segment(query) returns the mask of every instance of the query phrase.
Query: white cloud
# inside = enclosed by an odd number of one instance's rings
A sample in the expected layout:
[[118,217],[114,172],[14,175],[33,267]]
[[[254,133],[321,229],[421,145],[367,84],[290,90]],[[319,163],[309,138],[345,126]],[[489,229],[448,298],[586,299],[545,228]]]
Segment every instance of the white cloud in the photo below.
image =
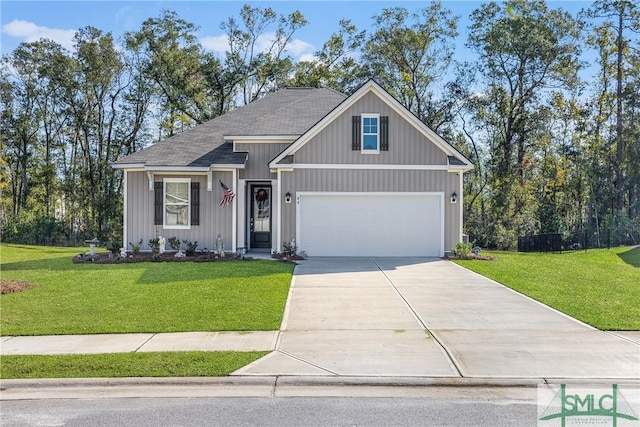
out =
[[294,39],[289,42],[287,46],[287,51],[291,53],[291,54],[295,56],[299,56],[305,54],[307,54],[313,50],[313,45],[306,42],[298,39]]
[[226,52],[229,48],[228,38],[225,34],[217,36],[211,36],[205,37],[200,40],[201,45],[207,50],[222,54]]
[[314,62],[318,60],[318,57],[311,53],[307,53],[302,55],[298,58],[298,61],[310,62]]
[[56,29],[37,25],[37,24],[27,21],[16,19],[2,27],[2,32],[11,37],[20,38],[27,42],[33,42],[43,38],[50,39],[62,45],[65,49],[72,50],[73,46],[73,38],[76,32],[75,30]]
[[[228,38],[226,34],[215,36],[208,36],[200,39],[200,44],[206,49],[221,54],[225,53],[229,48]],[[292,39],[287,45],[286,51],[295,58],[310,55],[314,48],[311,44],[299,39]],[[275,32],[269,32],[259,36],[256,42],[256,52],[265,52],[270,48],[273,43],[275,36]]]

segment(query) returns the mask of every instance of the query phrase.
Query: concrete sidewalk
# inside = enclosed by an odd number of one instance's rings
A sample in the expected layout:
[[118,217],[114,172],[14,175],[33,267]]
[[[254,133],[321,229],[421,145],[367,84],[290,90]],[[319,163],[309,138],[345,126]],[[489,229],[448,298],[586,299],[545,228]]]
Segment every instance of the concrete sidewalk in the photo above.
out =
[[16,355],[39,354],[47,355],[58,354],[87,354],[110,353],[144,352],[184,351],[274,351],[279,331],[253,331],[251,332],[198,332],[117,334],[83,335],[33,336],[2,337],[0,341],[0,355]]

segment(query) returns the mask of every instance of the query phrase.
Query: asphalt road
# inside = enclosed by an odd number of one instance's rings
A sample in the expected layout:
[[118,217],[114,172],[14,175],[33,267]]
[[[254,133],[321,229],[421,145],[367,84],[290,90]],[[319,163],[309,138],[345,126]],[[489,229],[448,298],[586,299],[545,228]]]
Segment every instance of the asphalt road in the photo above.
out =
[[334,397],[281,397],[219,398],[151,398],[84,399],[59,399],[4,401],[0,403],[1,415],[0,425],[4,427],[31,426],[132,426],[140,427],[175,426],[344,426],[478,426],[537,426],[535,402],[512,401],[485,401],[479,395],[477,400],[466,398],[460,400],[452,399]]

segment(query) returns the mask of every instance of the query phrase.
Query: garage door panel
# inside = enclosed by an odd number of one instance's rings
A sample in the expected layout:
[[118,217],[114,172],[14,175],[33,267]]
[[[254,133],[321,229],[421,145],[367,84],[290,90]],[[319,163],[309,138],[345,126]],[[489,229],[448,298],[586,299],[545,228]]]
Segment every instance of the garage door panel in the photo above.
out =
[[301,195],[299,199],[297,228],[299,248],[311,256],[440,256],[442,237],[441,197],[437,195],[411,194],[390,194],[380,195],[358,194],[327,194]]

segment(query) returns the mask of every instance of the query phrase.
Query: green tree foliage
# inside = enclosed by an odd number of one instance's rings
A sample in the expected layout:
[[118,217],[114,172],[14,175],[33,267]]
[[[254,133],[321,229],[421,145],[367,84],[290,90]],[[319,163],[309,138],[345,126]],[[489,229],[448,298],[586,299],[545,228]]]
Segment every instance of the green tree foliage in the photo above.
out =
[[[468,45],[479,54],[478,66],[485,89],[471,112],[475,121],[485,127],[489,152],[487,168],[492,193],[488,223],[524,234],[533,232],[539,228],[539,214],[554,209],[539,209],[536,216],[536,174],[541,163],[545,164],[550,142],[544,131],[548,120],[552,88],[573,89],[577,83],[580,24],[566,12],[549,9],[544,1],[511,0],[501,4],[493,2],[485,4],[472,13]],[[545,199],[545,207],[552,201]],[[489,234],[499,235],[497,231]]]
[[370,76],[374,78],[422,121],[438,132],[441,125],[449,121],[450,104],[435,97],[437,84],[442,82],[452,60],[453,48],[453,41],[457,34],[457,17],[452,17],[451,12],[443,7],[440,2],[433,2],[429,6],[411,14],[404,8],[397,7],[384,9],[380,14],[373,17],[375,31],[368,39],[363,49],[363,60],[367,67]]
[[350,20],[342,19],[339,23],[340,28],[337,32],[332,34],[321,50],[315,52],[314,59],[310,61],[300,61],[296,64],[294,76],[289,80],[289,86],[298,87],[329,87],[346,94],[352,93],[366,79],[366,69],[352,56],[358,51],[365,41],[366,31],[358,31],[358,29]]

